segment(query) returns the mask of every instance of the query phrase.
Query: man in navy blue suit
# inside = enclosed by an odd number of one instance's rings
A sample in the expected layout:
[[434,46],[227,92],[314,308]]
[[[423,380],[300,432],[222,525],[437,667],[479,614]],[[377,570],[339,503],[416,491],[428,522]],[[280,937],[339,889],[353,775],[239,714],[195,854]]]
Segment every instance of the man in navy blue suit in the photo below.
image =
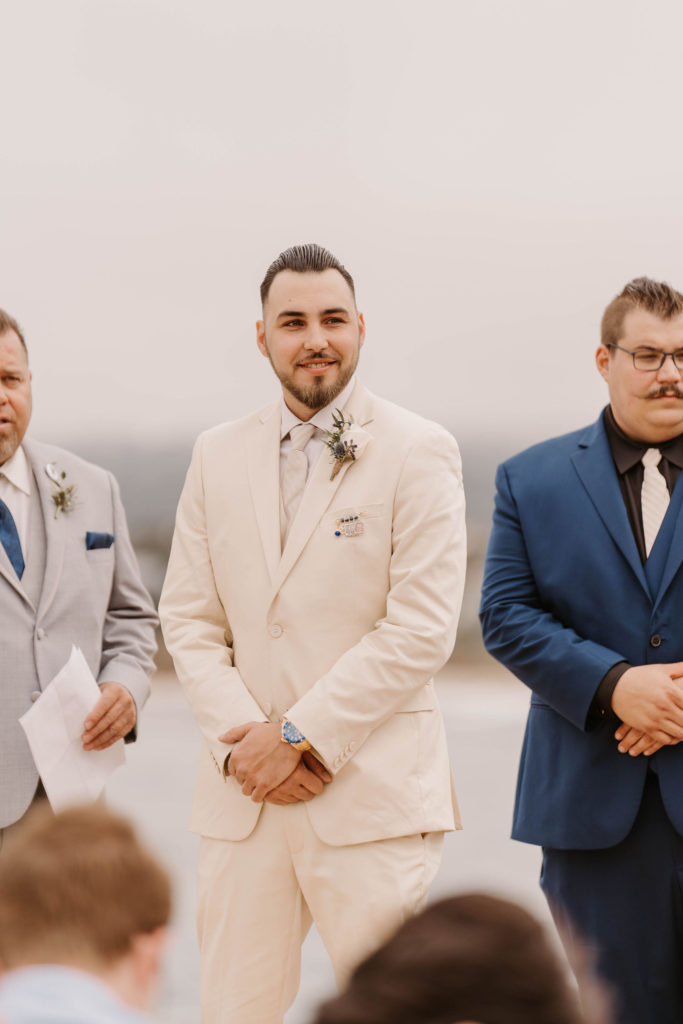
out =
[[569,948],[582,938],[595,950],[599,972],[614,991],[618,1024],[680,1024],[683,1020],[683,744],[683,480],[678,479],[683,465],[683,295],[667,285],[643,277],[630,282],[605,310],[596,364],[608,387],[610,403],[593,426],[534,446],[499,466],[493,527],[488,550],[480,614],[486,648],[533,691],[521,759],[514,814],[513,838],[543,846],[542,886]]

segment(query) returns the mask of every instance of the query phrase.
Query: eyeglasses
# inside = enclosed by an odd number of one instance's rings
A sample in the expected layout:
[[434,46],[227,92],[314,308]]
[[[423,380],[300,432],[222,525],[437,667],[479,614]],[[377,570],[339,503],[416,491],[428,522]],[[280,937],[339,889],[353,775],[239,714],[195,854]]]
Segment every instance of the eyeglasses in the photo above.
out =
[[608,348],[618,349],[632,356],[634,367],[639,370],[646,371],[657,371],[663,366],[666,359],[670,356],[675,367],[679,370],[683,370],[683,349],[672,352],[662,352],[657,350],[644,348],[636,350],[628,350],[612,343],[607,345]]

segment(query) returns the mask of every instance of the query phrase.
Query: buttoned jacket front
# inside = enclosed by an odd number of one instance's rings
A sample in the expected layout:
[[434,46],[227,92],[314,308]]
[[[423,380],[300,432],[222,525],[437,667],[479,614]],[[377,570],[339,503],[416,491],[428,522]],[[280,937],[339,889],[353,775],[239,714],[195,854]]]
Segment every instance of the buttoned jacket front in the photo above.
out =
[[[310,741],[334,778],[306,807],[315,831],[327,843],[339,845],[452,828],[459,823],[451,785],[444,729],[432,679],[452,650],[463,589],[465,564],[464,504],[459,455],[454,439],[437,425],[375,397],[357,383],[344,411],[353,422],[359,449],[331,480],[332,460],[325,451],[313,469],[282,554],[280,550],[279,507],[280,402],[242,420],[212,429],[198,439],[179,506],[174,539],[160,609],[166,642],[204,737],[191,823],[192,829],[213,838],[240,839],[251,833],[260,810],[221,769],[229,748],[217,740],[228,728],[250,721],[277,721],[285,712]],[[363,531],[346,535],[343,521],[351,518]]]
[[619,720],[609,714],[599,724],[590,719],[591,704],[602,678],[612,666],[622,661],[637,665],[683,661],[683,632],[679,626],[683,609],[683,473],[679,477],[666,515],[645,567],[640,560],[602,418],[591,427],[539,444],[505,462],[498,470],[496,503],[482,590],[481,618],[486,648],[533,690],[519,771],[513,830],[514,838],[556,849],[597,849],[615,845],[629,833],[640,805],[649,763],[658,773],[663,802],[674,826],[683,834],[683,744],[661,748],[651,759],[620,755],[614,735]]

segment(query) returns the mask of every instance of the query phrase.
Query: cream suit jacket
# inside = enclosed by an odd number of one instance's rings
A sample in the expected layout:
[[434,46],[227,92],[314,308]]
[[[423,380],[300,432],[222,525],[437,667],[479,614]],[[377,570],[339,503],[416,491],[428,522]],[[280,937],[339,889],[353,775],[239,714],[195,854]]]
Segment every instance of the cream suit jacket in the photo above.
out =
[[[281,557],[279,518],[280,401],[242,420],[213,428],[198,438],[180,502],[160,611],[165,640],[204,738],[190,828],[207,837],[240,840],[253,831],[261,806],[243,795],[235,779],[223,776],[222,765],[230,748],[217,740],[228,728],[250,721],[277,721],[285,712],[310,741],[334,779],[306,805],[315,832],[326,844],[342,845],[460,827],[451,783],[444,729],[431,678],[452,651],[463,590],[466,556],[464,500],[457,443],[442,427],[376,397],[356,383],[344,411],[352,420],[358,455],[331,480],[332,457],[325,449],[314,467]],[[338,518],[357,515],[364,531],[356,536],[338,536]]]

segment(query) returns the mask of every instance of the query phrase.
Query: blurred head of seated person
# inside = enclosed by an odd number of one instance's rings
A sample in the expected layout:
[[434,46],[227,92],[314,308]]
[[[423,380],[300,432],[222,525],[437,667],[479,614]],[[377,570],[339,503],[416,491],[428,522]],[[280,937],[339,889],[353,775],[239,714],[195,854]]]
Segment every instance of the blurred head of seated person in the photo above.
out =
[[7,844],[0,862],[0,1019],[6,1024],[81,1024],[123,1024],[150,1020],[140,1012],[148,1005],[156,986],[171,907],[171,885],[166,871],[140,843],[129,821],[97,805],[76,808],[54,815],[46,808],[35,811]]
[[468,894],[441,900],[404,924],[389,941],[357,967],[345,992],[321,1006],[313,1024],[590,1024],[608,1024],[603,997],[596,991],[594,1008],[581,1010],[565,965],[559,959],[540,924],[518,905],[486,894]]

